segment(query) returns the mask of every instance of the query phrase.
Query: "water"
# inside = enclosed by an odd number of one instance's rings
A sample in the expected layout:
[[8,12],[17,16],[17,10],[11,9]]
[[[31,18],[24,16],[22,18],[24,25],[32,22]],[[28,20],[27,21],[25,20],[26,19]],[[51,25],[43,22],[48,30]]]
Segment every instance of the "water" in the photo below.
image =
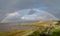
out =
[[35,28],[37,26],[20,26],[20,24],[14,23],[7,23],[3,24],[5,23],[0,23],[0,31],[6,31],[10,30],[14,30],[18,29],[16,30],[22,29],[26,29]]

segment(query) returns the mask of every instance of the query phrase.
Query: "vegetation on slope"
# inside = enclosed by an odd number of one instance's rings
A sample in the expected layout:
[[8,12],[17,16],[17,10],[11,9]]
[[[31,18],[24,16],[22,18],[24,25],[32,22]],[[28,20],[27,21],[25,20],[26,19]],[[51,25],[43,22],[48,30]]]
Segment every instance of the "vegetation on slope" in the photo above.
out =
[[60,28],[56,28],[58,29],[53,29],[50,33],[51,36],[60,36]]
[[[59,20],[58,22],[34,22],[35,23],[23,24],[19,26],[38,26],[36,28],[28,29],[25,30],[24,28],[23,30],[10,30],[10,31],[6,31],[6,32],[0,32],[0,36],[48,36],[48,35],[51,35],[51,36],[57,36],[58,35],[58,36],[60,35],[60,29],[55,29],[55,28],[60,28],[60,27],[57,27],[57,26],[60,26],[59,24],[60,24]],[[57,24],[58,24],[58,25]],[[57,25],[57,26],[56,26]],[[52,30],[52,31],[51,30]],[[51,31],[51,32],[50,31]]]

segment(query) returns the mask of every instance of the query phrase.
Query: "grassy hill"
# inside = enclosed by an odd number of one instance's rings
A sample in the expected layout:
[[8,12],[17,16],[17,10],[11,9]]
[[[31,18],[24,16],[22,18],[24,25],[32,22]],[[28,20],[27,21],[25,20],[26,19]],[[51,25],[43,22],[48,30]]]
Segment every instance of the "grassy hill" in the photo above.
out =
[[[38,36],[38,33],[40,35],[41,33],[48,34],[49,33],[49,30],[52,30],[57,28],[60,28],[60,25],[59,26],[60,22],[56,22],[56,21],[40,21],[40,22],[33,22],[33,23],[28,23],[28,24],[20,24],[19,26],[38,26],[36,28],[30,28],[30,29],[10,30],[10,31],[0,32],[0,36],[32,36],[34,34]],[[34,33],[36,32],[37,34]],[[58,25],[57,25],[58,24]],[[58,27],[57,26],[58,26]],[[37,32],[36,32],[37,31]]]

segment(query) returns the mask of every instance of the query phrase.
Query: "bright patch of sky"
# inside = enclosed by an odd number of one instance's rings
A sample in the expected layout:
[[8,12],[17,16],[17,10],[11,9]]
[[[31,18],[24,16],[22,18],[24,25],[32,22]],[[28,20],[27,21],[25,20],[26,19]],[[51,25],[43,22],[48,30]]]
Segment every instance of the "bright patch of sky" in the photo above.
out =
[[21,19],[26,20],[36,20],[37,15],[33,15],[35,14],[31,15],[26,15],[21,17]]
[[[28,9],[20,10],[16,12],[9,14],[8,14],[6,18],[2,20],[2,24],[4,22],[14,22],[21,21],[19,22],[27,21],[31,21],[44,20],[57,20],[57,18],[52,15],[53,14],[48,13],[45,11],[34,8],[35,9]],[[31,13],[33,14],[28,14]]]

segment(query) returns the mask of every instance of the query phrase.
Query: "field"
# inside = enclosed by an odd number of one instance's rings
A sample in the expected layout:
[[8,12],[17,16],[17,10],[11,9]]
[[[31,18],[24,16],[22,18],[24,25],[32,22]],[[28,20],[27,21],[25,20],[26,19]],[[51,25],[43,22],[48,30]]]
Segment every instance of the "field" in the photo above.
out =
[[[60,22],[52,21],[43,21],[45,22],[42,21],[40,22],[36,22],[24,24],[19,24],[19,26],[36,26],[35,28],[23,29],[16,30],[18,29],[14,30],[10,30],[2,32],[0,32],[0,36],[30,36],[28,35],[33,36],[31,35],[35,34],[35,36],[37,35],[38,36],[42,34],[40,33],[44,33],[46,35],[50,34],[50,31],[54,29],[60,28]],[[37,31],[38,31],[36,35],[35,32]],[[16,26],[16,25],[15,24],[15,26]],[[22,28],[23,28],[24,27],[22,27]],[[39,33],[38,34],[38,32],[39,32]]]

